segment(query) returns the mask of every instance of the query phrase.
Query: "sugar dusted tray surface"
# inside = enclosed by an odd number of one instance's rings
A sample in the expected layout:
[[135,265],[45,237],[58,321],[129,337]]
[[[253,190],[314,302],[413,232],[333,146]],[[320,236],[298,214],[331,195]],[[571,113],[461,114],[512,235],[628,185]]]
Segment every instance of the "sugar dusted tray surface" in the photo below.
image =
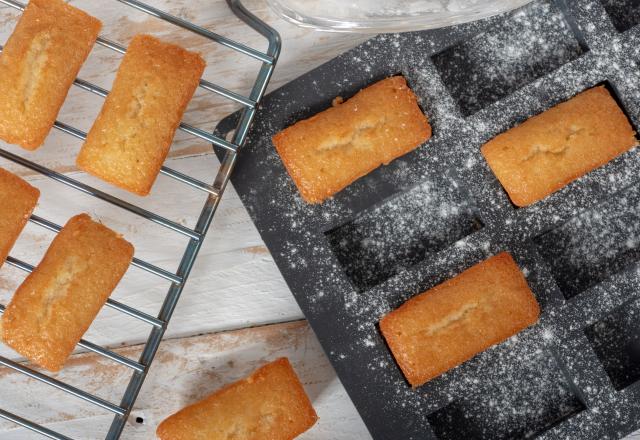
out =
[[[513,13],[469,25],[437,31],[378,36],[268,95],[238,164],[233,182],[290,287],[375,439],[531,438],[620,438],[640,427],[640,371],[633,368],[640,332],[632,323],[640,310],[638,258],[640,254],[640,152],[635,148],[527,209],[513,206],[480,154],[480,147],[492,137],[590,87],[603,84],[614,94],[636,130],[640,122],[640,12],[632,1],[537,1]],[[379,319],[411,297],[505,249],[514,255],[542,309],[540,323],[414,391],[407,383],[378,331]],[[366,85],[393,74],[404,74],[433,126],[434,137],[419,149],[368,175],[320,206],[303,203],[269,140],[279,130],[328,107],[335,96],[349,97]],[[217,128],[224,134],[232,117]],[[620,20],[620,3],[629,13]]]

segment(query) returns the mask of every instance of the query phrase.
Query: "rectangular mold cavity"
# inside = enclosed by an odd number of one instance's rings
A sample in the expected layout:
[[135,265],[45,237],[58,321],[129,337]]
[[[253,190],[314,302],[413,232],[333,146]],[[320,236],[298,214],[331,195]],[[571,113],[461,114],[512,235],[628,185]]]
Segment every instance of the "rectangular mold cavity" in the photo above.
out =
[[619,32],[623,32],[631,28],[640,23],[640,0],[600,0],[614,25]]
[[558,285],[566,299],[570,299],[628,266],[640,260],[640,185],[635,185],[593,208],[578,215],[559,227],[535,238],[534,241],[540,254],[546,261]]
[[616,390],[621,390],[634,383],[640,379],[640,300],[636,300],[618,308],[605,317],[585,329],[586,335]]
[[425,182],[407,192],[395,197],[359,215],[353,220],[325,233],[330,246],[355,288],[361,292],[379,284],[402,270],[422,261],[425,257],[441,250],[458,240],[480,229],[482,225],[477,217],[471,204],[461,196],[457,188],[451,184],[435,184],[431,182]]
[[561,10],[549,1],[537,1],[520,9],[489,30],[436,54],[432,58],[447,88],[458,104],[463,115],[468,116],[505,97],[527,84],[555,70],[561,66],[577,58],[588,50],[582,44]]
[[533,358],[522,360],[513,369],[501,367],[491,374],[478,389],[429,415],[428,420],[438,440],[480,439],[493,440],[534,438],[580,412],[586,408],[580,392],[566,376],[555,357],[550,352],[543,352]]

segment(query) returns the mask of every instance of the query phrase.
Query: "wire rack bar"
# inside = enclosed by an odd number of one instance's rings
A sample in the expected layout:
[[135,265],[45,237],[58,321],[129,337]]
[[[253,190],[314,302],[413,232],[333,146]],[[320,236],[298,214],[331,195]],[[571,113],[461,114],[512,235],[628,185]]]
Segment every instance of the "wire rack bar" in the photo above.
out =
[[24,366],[18,363],[0,356],[0,365],[21,373],[33,379],[46,384],[60,390],[79,398],[87,402],[113,413],[121,416],[125,414],[126,410],[99,397],[93,395],[61,381],[48,376]]
[[24,271],[30,274],[33,270],[35,268],[31,265],[15,258],[10,256],[8,256],[6,260],[6,263],[12,266]]
[[[235,164],[237,150],[244,144],[248,129],[255,115],[256,108],[264,93],[280,51],[280,39],[277,32],[262,22],[245,9],[239,0],[226,0],[234,13],[268,40],[268,49],[264,53],[234,41],[136,0],[118,0],[119,2],[183,28],[259,61],[262,63],[251,91],[247,97],[203,79],[199,80],[201,88],[241,105],[243,109],[233,137],[229,142],[203,130],[184,123],[179,126],[181,130],[223,149],[224,157],[211,185],[180,172],[163,166],[161,173],[189,186],[207,192],[207,197],[194,228],[190,229],[161,216],[2,149],[0,156],[91,196],[187,237],[188,241],[176,273],[171,272],[137,258],[133,258],[132,265],[171,282],[157,318],[112,299],[107,300],[107,306],[150,324],[151,329],[138,362],[83,339],[78,346],[131,369],[133,373],[119,406],[7,359],[0,357],[0,365],[22,373],[33,379],[50,385],[109,411],[115,415],[106,436],[107,440],[119,439],[163,336],[212,221]],[[10,412],[0,409],[0,418],[9,420],[32,431],[57,440],[70,440],[66,436]],[[107,96],[110,91],[78,77],[74,83],[77,87],[103,97]],[[56,121],[55,128],[71,136],[83,140],[87,137],[85,132],[63,122]],[[56,233],[62,228],[57,224],[37,215],[31,215],[30,222]],[[122,54],[126,53],[126,47],[101,35],[97,40],[98,44]],[[8,257],[7,264],[31,273],[33,266],[13,257]],[[0,0],[0,3],[22,11],[26,5],[14,0]],[[0,313],[4,312],[4,306],[0,305]]]
[[116,310],[136,319],[140,320],[156,328],[163,328],[167,325],[165,322],[150,315],[134,308],[126,305],[110,298],[106,301],[106,306]]
[[86,138],[86,133],[76,128],[65,123],[58,121],[54,121],[54,128],[55,128],[78,139],[85,140]]
[[145,366],[142,365],[137,362],[130,359],[112,351],[104,348],[96,344],[83,340],[81,340],[78,344],[80,347],[109,359],[119,364],[127,367],[137,372],[142,372],[145,370]]
[[214,41],[222,45],[230,48],[268,64],[273,64],[275,58],[242,44],[217,34],[206,29],[164,12],[136,0],[117,0],[122,3],[126,4],[155,17],[160,18],[171,23]]
[[162,166],[160,172],[162,174],[170,177],[176,180],[186,184],[192,187],[211,194],[216,195],[211,186],[192,177],[179,172],[175,170],[169,168],[165,166]]
[[0,418],[7,420],[30,430],[48,438],[56,440],[74,440],[70,438],[26,419],[4,410],[0,409]]
[[172,273],[164,269],[158,267],[152,264],[134,257],[131,263],[131,265],[138,268],[153,274],[175,284],[182,284],[184,280],[183,278]]
[[[96,41],[96,43],[100,45],[113,50],[121,54],[125,54],[126,52],[126,47],[121,45],[118,43],[104,37],[99,36]],[[0,0],[0,1],[4,1],[5,0]]]
[[256,107],[256,102],[237,93],[230,91],[227,89],[210,82],[202,79],[200,82],[200,87],[204,89],[212,92],[243,105],[247,107]]
[[179,127],[182,131],[202,139],[206,140],[215,145],[229,150],[235,150],[236,146],[230,143],[225,140],[218,137],[212,135],[202,130],[187,124],[182,123]]
[[162,166],[160,172],[162,174],[169,176],[174,179],[181,182],[191,186],[202,191],[208,192],[210,194],[214,196],[218,196],[218,194],[214,188],[210,185],[202,182],[190,176],[172,169]]

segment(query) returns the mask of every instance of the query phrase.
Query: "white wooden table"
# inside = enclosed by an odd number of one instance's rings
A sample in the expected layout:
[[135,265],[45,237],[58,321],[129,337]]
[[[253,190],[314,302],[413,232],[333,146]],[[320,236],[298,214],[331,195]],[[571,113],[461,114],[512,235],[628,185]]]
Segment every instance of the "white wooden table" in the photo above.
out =
[[[288,355],[302,380],[321,419],[302,439],[358,440],[371,438],[356,412],[232,187],[228,188],[210,232],[122,438],[127,439],[152,439],[158,422],[181,407],[246,374],[268,360]],[[209,63],[205,77],[233,90],[247,94],[258,65],[147,16],[128,9],[114,1],[76,0],[71,1],[104,21],[104,35],[124,44],[136,33],[149,32],[201,51]],[[0,368],[0,405],[70,436],[86,439],[102,439],[112,418],[109,414],[27,380],[23,376]],[[156,264],[171,268],[179,246],[161,230],[151,232],[135,217],[125,217],[90,198],[78,197],[76,193],[2,160],[0,164],[20,174],[42,190],[43,195],[36,214],[61,223],[78,212],[87,212],[120,232],[135,244],[137,254]],[[283,38],[283,51],[269,89],[280,86],[369,37],[361,35],[318,33],[296,27],[278,19],[261,0],[244,0],[247,7],[278,30]],[[223,0],[148,0],[149,4],[263,50],[265,41],[234,17]],[[118,403],[130,372],[92,354],[77,354],[57,377]],[[146,336],[146,326],[105,309],[85,336],[135,359]],[[75,169],[74,160],[81,142],[54,131],[42,148],[28,157],[132,201],[138,199],[103,185]],[[145,206],[191,227],[203,200],[195,194],[179,192],[170,180],[161,176]],[[168,165],[211,182],[218,163],[208,144],[178,132]],[[130,270],[113,298],[151,313],[157,312],[166,285],[141,273]],[[220,119],[236,109],[232,104],[199,92],[188,110],[185,121],[210,131]],[[103,100],[74,88],[58,119],[88,130]],[[97,47],[79,76],[109,88],[121,57]],[[11,255],[31,263],[37,263],[53,236],[30,224]],[[5,265],[0,272],[0,301],[5,304],[25,275]],[[26,431],[0,420],[0,437],[4,440],[40,439]],[[0,41],[4,41],[12,30],[18,13],[6,8],[0,8]],[[0,347],[0,354],[20,361],[13,352]],[[11,151],[26,154],[15,147],[5,146]]]

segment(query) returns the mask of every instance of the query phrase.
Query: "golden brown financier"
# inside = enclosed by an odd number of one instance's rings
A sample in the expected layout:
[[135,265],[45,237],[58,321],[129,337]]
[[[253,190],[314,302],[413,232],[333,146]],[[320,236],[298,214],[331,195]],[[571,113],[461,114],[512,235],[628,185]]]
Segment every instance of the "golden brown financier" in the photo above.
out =
[[522,207],[530,205],[557,191],[576,179],[605,164],[638,144],[634,131],[627,118],[607,89],[602,85],[585,91],[554,107],[497,136],[482,147],[481,151],[490,167],[515,205]]
[[462,363],[491,346],[505,340],[538,321],[540,311],[539,306],[522,273],[509,253],[503,252],[468,269],[457,276],[411,299],[384,317],[380,322],[381,331],[402,371],[412,386],[419,386]]
[[85,213],[70,219],[53,241],[43,259],[17,290],[2,317],[1,335],[4,342],[32,362],[52,372],[59,371],[125,273],[133,257],[133,246],[112,230],[94,221]]
[[285,166],[304,200],[309,203],[320,203],[340,191],[359,178],[403,155],[413,150],[431,137],[431,127],[427,118],[419,108],[416,97],[402,76],[394,76],[378,82],[360,91],[348,101],[335,100],[332,107],[308,119],[300,121],[273,136],[273,143]]
[[72,6],[61,0],[31,0],[25,9],[15,29],[0,55],[0,138],[9,143],[17,144],[28,150],[34,150],[42,144],[52,127],[73,82],[91,50],[102,26],[99,20]]
[[114,185],[141,196],[148,195],[160,171],[188,103],[193,96],[206,64],[199,54],[188,51],[176,45],[163,42],[150,35],[137,35],[132,40],[120,66],[113,86],[97,119],[91,129],[77,159],[77,165],[85,171]]
[[295,372],[286,358],[280,358],[256,370],[248,377],[224,387],[203,400],[185,408],[163,421],[157,429],[157,436],[162,440],[291,440],[312,427],[317,420],[317,416]]
[[40,191],[29,184],[19,177],[1,168],[0,169],[0,267],[2,265],[26,224],[36,205],[40,195]]

